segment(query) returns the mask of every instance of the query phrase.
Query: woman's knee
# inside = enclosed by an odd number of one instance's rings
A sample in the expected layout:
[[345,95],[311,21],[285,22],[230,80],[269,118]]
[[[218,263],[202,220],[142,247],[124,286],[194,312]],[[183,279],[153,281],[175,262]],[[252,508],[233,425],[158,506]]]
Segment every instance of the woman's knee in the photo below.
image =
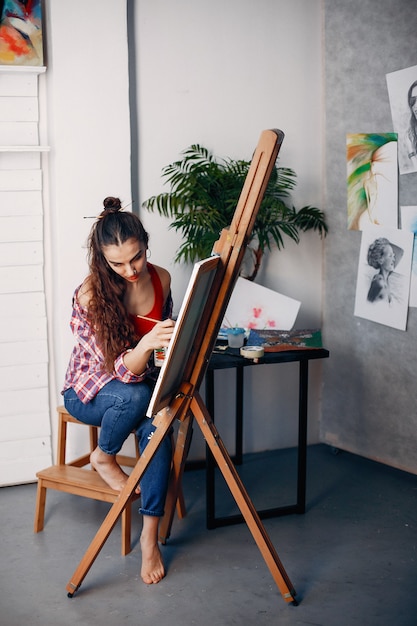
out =
[[114,380],[109,383],[97,394],[103,399],[107,396],[108,400],[109,406],[117,406],[122,407],[128,410],[132,408],[134,412],[144,414],[149,403],[151,393],[147,384],[143,383],[123,383],[118,380]]
[[130,393],[130,400],[136,404],[140,404],[140,405],[144,406],[144,410],[146,410],[149,404],[151,396],[151,391],[148,385],[144,383],[139,383],[135,384],[126,385],[131,389],[129,389]]

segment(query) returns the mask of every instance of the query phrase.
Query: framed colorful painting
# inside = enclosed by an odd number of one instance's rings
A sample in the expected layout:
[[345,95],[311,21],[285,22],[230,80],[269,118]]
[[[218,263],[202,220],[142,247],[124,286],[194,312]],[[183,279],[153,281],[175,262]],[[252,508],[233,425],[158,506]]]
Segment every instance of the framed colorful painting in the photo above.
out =
[[42,0],[0,0],[0,65],[25,66],[44,66],[43,34],[42,23]]

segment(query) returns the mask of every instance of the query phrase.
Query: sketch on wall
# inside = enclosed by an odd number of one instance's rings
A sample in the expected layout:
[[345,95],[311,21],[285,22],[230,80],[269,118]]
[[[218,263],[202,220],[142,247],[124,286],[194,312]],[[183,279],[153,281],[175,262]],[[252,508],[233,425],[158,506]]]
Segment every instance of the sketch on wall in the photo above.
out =
[[386,76],[393,126],[398,135],[398,150],[399,170],[400,174],[405,174],[417,171],[417,65],[408,68],[387,74]]
[[414,235],[412,256],[411,273],[410,286],[409,307],[417,307],[417,232],[417,206],[400,206],[401,224],[402,229],[411,231]]
[[43,48],[42,15],[41,0],[22,1],[16,0],[0,0],[0,65],[33,66],[43,66],[44,61]]
[[369,226],[375,224],[390,228],[398,228],[398,176],[397,133],[371,134],[357,133],[347,135],[346,142],[347,174],[347,196],[348,230],[363,230]]
[[401,330],[406,330],[409,298],[409,293],[412,251],[414,235],[411,231],[391,229],[378,226],[371,226],[362,232],[362,236],[358,268],[355,303],[354,315]]

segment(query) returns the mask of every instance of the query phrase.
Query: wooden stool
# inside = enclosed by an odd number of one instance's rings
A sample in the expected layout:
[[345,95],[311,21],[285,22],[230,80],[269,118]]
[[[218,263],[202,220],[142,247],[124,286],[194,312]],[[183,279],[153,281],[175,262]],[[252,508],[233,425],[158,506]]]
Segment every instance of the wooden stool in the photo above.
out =
[[[34,527],[36,533],[43,530],[46,498],[46,492],[48,488],[114,504],[120,493],[110,488],[94,469],[84,467],[90,463],[90,453],[97,447],[98,433],[98,427],[87,425],[70,415],[63,405],[57,408],[58,414],[58,435],[57,464],[52,466],[37,473],[38,483]],[[90,452],[71,461],[66,461],[66,448],[67,428],[68,422],[89,427]],[[136,494],[132,494],[130,501],[121,515],[121,552],[123,556],[131,552],[131,501],[137,498]],[[139,457],[138,440],[133,432],[135,440],[136,457],[121,455],[115,456],[120,466],[134,467]]]

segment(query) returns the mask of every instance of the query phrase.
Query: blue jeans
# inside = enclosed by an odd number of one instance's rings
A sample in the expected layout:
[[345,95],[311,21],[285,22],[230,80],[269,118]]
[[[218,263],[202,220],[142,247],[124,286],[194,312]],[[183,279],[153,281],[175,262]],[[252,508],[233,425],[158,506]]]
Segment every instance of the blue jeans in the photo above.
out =
[[[127,384],[115,379],[105,385],[89,403],[85,404],[81,402],[72,388],[68,389],[64,392],[64,405],[71,415],[84,423],[100,427],[98,444],[101,450],[113,456],[119,452],[124,442],[132,431],[136,432],[141,454],[156,429],[152,423],[152,419],[145,416],[151,395],[151,388],[145,383],[133,383]],[[162,442],[140,481],[141,493],[141,506],[139,510],[141,514],[159,517],[163,515],[172,458],[172,448],[171,439],[168,433]]]

